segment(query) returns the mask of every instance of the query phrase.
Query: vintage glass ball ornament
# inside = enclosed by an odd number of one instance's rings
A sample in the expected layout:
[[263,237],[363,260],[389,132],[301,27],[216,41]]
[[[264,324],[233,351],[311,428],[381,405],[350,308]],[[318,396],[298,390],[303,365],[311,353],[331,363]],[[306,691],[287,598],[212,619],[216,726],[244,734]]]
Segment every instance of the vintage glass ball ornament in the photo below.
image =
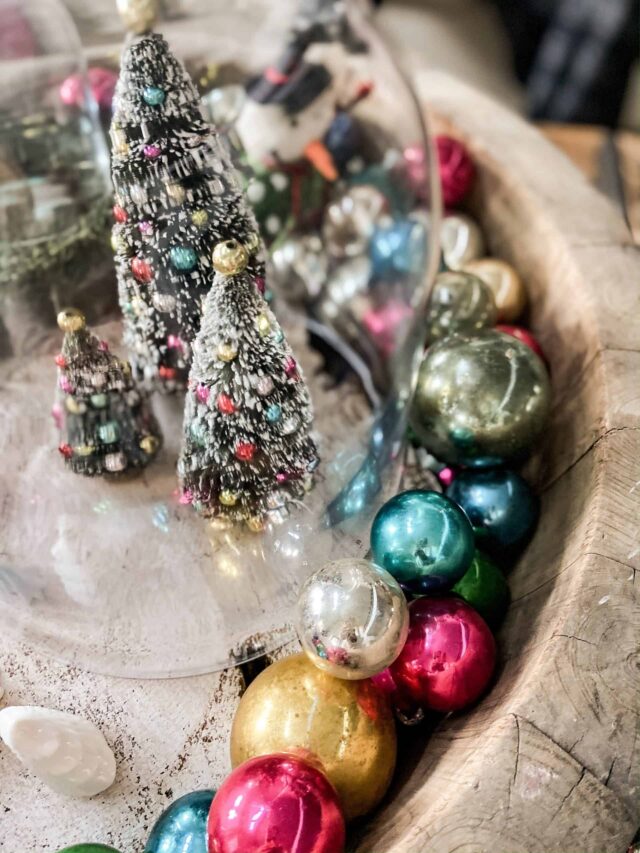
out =
[[458,213],[451,213],[444,216],[441,226],[440,236],[443,260],[447,268],[454,270],[463,268],[468,263],[485,255],[486,251],[485,241],[480,227],[475,220],[466,214]]
[[539,499],[525,480],[516,472],[503,468],[493,468],[485,470],[462,470],[447,490],[447,495],[461,506],[473,526],[478,546],[501,560],[508,560],[518,555],[532,536],[539,516]]
[[495,329],[516,338],[526,345],[530,347],[543,362],[549,367],[548,361],[540,344],[535,336],[528,330],[519,326],[515,326],[506,324],[498,324]]
[[510,590],[504,575],[491,559],[477,549],[469,568],[461,580],[452,588],[452,592],[458,595],[475,609],[484,619],[491,628],[495,629],[501,622],[507,610],[510,600]]
[[380,801],[390,782],[396,759],[396,735],[390,709],[384,696],[368,679],[352,681],[334,677],[314,666],[305,654],[297,654],[273,663],[252,682],[240,701],[231,731],[231,759],[234,767],[255,756],[278,752],[294,753],[315,762],[335,787],[347,820],[366,814]]
[[75,308],[65,308],[58,313],[57,318],[57,323],[59,328],[66,333],[79,331],[85,328],[86,321],[83,313]]
[[381,224],[374,231],[370,242],[369,251],[372,264],[374,277],[384,280],[392,280],[410,275],[422,266],[425,253],[427,236],[424,222],[414,217],[408,217]]
[[471,189],[475,176],[475,166],[463,143],[452,137],[444,135],[438,135],[435,140],[437,151],[443,201],[446,208],[454,207],[462,201]]
[[338,678],[355,679],[367,678],[382,671],[396,658],[405,642],[408,628],[408,611],[404,593],[392,575],[367,560],[357,560],[348,558],[328,563],[310,577],[303,586],[298,599],[295,618],[297,633],[304,651],[317,667]]
[[116,849],[106,845],[95,843],[80,843],[60,850],[56,853],[120,853]]
[[207,824],[208,853],[314,853],[344,853],[345,827],[335,790],[320,770],[300,758],[290,754],[273,754],[255,758],[240,765],[224,781],[213,801]]
[[351,187],[338,199],[330,204],[325,211],[323,222],[323,239],[329,253],[337,258],[360,256],[364,253],[367,243],[387,209],[387,201],[384,195],[373,186],[365,184]]
[[207,820],[215,790],[200,790],[185,795],[172,802],[159,817],[152,829],[144,849],[144,853],[207,853]]
[[291,303],[296,303],[317,297],[327,277],[329,266],[329,258],[318,235],[292,235],[274,247],[271,256],[271,263],[275,274],[274,283],[277,293]]
[[502,322],[511,323],[517,320],[525,311],[527,304],[527,293],[522,279],[514,267],[505,261],[495,258],[481,258],[464,265],[464,270],[482,279],[492,291],[498,311],[498,319]]
[[391,674],[398,687],[416,702],[429,709],[445,713],[461,710],[475,702],[487,688],[495,667],[496,657],[496,645],[491,631],[478,612],[463,600],[454,596],[419,598],[410,604],[410,626],[408,639],[400,655],[391,667]]
[[411,424],[419,439],[430,452],[446,463],[485,467],[520,458],[532,448],[547,423],[551,394],[549,380],[545,366],[530,348],[516,339],[495,331],[485,331],[474,337],[452,336],[430,347],[421,364],[411,412]]
[[427,309],[427,342],[432,343],[454,333],[470,334],[495,326],[497,311],[493,294],[489,287],[478,277],[469,273],[460,271],[441,272],[437,277],[429,298]]
[[425,594],[450,589],[467,571],[474,553],[473,531],[465,515],[457,504],[437,492],[414,490],[396,495],[384,504],[375,517],[371,529],[371,548],[374,561],[388,571],[409,591],[416,594]]

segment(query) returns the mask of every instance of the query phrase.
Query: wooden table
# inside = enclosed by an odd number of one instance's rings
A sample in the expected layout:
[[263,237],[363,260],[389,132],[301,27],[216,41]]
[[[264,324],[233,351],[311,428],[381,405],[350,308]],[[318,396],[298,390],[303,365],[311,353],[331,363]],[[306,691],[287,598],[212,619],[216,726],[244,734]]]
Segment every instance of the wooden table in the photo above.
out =
[[[601,168],[602,155],[608,131],[600,127],[557,124],[543,124],[541,128],[545,135],[556,145],[565,152],[593,183],[597,185]],[[620,131],[612,135],[618,158],[622,190],[626,215],[636,243],[640,243],[640,134],[628,131]]]

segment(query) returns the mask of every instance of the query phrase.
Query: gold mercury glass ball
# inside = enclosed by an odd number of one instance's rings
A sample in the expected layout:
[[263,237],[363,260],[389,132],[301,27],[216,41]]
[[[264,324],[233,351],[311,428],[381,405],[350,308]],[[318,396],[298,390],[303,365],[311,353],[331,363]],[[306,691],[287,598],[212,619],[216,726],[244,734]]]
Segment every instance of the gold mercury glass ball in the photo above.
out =
[[346,819],[350,820],[370,812],[383,797],[391,780],[396,760],[396,732],[391,710],[386,699],[370,679],[351,681],[336,678],[315,667],[304,654],[297,654],[272,664],[253,681],[241,699],[233,724],[231,735],[231,759],[234,767],[255,756],[279,752],[294,754],[315,764],[325,773],[338,792]]
[[233,344],[229,343],[223,343],[218,346],[217,351],[218,358],[222,361],[229,362],[236,358],[237,354],[237,350]]
[[217,244],[214,249],[212,255],[212,261],[215,271],[224,275],[234,275],[243,271],[246,267],[249,259],[249,255],[246,249],[242,244],[235,240],[231,239]]
[[246,523],[249,530],[255,533],[259,533],[263,531],[265,527],[264,521],[260,516],[255,516],[247,519]]
[[482,258],[470,262],[464,265],[463,270],[476,276],[486,283],[492,291],[498,311],[498,322],[512,323],[518,320],[525,310],[527,303],[527,293],[523,282],[517,271],[508,262],[495,258]]
[[127,29],[132,32],[140,35],[153,27],[156,21],[158,13],[158,4],[157,0],[117,0],[117,9]]
[[60,329],[64,332],[76,332],[85,328],[86,322],[84,314],[77,309],[71,308],[65,308],[58,313],[57,318],[57,323]]

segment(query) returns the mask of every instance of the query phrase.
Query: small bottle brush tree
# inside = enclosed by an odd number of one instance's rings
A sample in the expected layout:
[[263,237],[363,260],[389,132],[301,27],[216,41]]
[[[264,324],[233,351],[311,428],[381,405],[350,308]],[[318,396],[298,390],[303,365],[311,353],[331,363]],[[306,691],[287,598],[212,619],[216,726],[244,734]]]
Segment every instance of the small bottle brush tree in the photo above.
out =
[[256,224],[244,200],[224,143],[202,117],[198,93],[183,66],[171,53],[166,42],[159,34],[147,33],[129,42],[124,52],[116,94],[112,128],[112,177],[116,193],[113,238],[121,308],[124,316],[124,341],[129,349],[136,378],[161,390],[173,390],[186,384],[191,356],[191,345],[200,327],[203,300],[212,282],[211,250],[219,242],[233,237],[252,249],[251,270],[262,276],[262,264],[255,256],[260,246]]
[[135,386],[129,364],[122,361],[110,352],[107,345],[86,329],[84,315],[73,309],[66,309],[58,314],[58,325],[65,334],[61,353],[55,359],[58,369],[58,387],[61,393],[60,403],[56,408],[62,439],[59,450],[69,468],[76,473],[92,476],[100,474],[120,474],[131,469],[142,469],[154,458],[161,444],[159,428],[148,406],[147,398]]
[[311,437],[312,409],[308,389],[279,324],[263,298],[260,284],[249,268],[247,251],[234,239],[217,245],[212,256],[216,275],[204,305],[203,323],[195,344],[186,402],[182,450],[178,467],[184,499],[204,515],[246,522],[252,531],[261,531],[269,514],[281,515],[291,501],[301,499],[312,483],[312,473],[319,463],[316,447]]

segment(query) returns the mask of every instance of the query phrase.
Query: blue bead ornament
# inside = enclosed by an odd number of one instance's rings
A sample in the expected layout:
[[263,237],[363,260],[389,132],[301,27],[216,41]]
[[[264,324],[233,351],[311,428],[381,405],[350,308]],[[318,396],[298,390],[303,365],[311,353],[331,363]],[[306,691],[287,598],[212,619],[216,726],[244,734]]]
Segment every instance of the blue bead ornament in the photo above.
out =
[[147,86],[143,91],[143,99],[145,103],[151,106],[158,106],[163,104],[165,100],[166,94],[162,88],[155,86]]
[[206,826],[208,815],[215,791],[211,790],[202,790],[187,794],[174,801],[161,815],[155,824],[145,846],[144,853],[207,853],[207,839]]
[[192,247],[186,246],[182,246],[178,247],[173,247],[170,251],[170,259],[175,268],[180,271],[191,271],[197,264],[198,257],[196,252]]
[[280,419],[282,415],[282,411],[281,407],[277,404],[272,404],[268,409],[266,413],[266,418],[268,422],[272,424],[277,423]]
[[422,490],[410,490],[394,496],[381,507],[373,522],[370,541],[374,562],[391,573],[405,589],[414,594],[428,594],[448,590],[463,577],[470,565],[475,549],[473,530],[465,514],[455,502],[437,492]]
[[379,280],[394,280],[400,277],[419,274],[423,266],[426,250],[426,232],[423,223],[414,219],[399,219],[388,225],[380,226],[375,229],[370,242],[369,251],[373,269],[373,276]]
[[521,552],[534,532],[539,514],[539,500],[526,481],[515,472],[504,468],[492,468],[484,470],[468,470],[459,472],[447,490],[446,495],[460,505],[473,526],[478,546],[501,562],[513,560]]

